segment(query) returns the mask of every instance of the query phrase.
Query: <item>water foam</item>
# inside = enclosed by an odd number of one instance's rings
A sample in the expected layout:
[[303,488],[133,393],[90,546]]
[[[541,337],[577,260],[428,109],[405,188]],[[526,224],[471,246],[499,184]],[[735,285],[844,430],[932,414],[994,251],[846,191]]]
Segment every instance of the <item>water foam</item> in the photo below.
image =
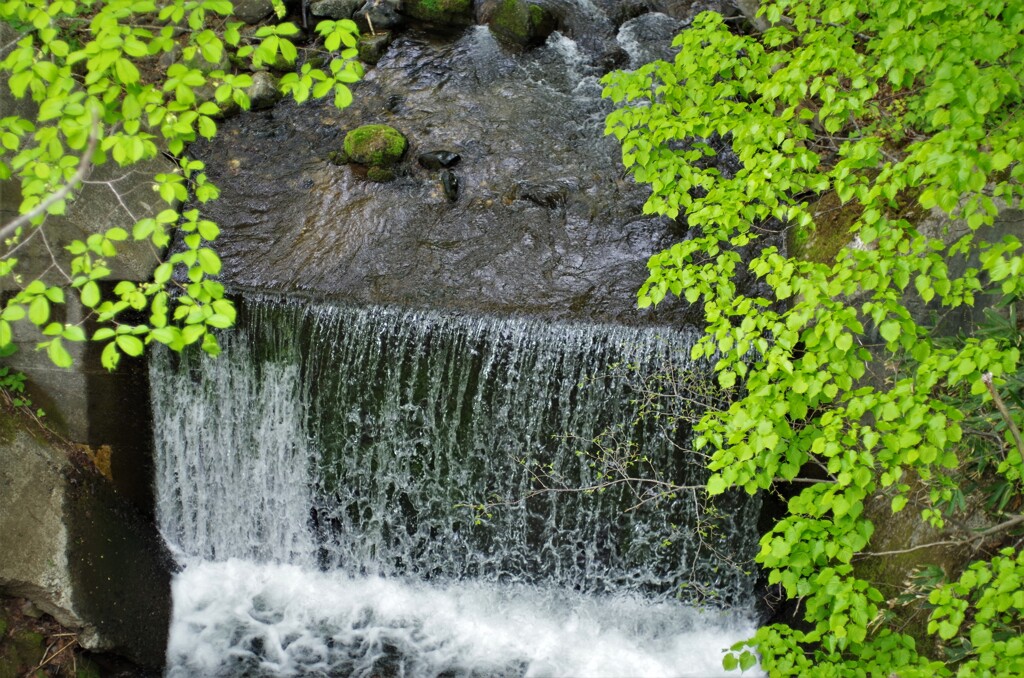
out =
[[231,560],[219,563],[198,563],[187,568],[174,581],[175,616],[169,645],[170,678],[190,676],[519,676],[530,677],[549,676],[722,676],[721,659],[724,648],[753,632],[751,627],[732,614],[698,610],[671,602],[653,603],[637,596],[588,596],[561,589],[527,586],[500,586],[469,582],[440,584],[310,571],[296,566]]

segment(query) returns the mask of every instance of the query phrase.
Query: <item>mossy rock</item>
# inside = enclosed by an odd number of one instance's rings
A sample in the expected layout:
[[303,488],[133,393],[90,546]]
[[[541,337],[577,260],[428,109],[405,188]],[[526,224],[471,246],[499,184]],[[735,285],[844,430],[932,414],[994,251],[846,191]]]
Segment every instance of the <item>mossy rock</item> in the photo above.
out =
[[547,38],[557,27],[558,21],[556,16],[547,8],[529,0],[502,0],[489,21],[490,30],[500,38],[518,45],[526,47],[543,44]]
[[343,146],[345,153],[352,162],[375,167],[385,167],[397,163],[405,153],[408,144],[404,135],[396,129],[387,125],[376,124],[361,126],[349,132],[345,137]]
[[413,18],[440,25],[464,26],[473,23],[473,0],[406,0],[405,4],[404,13]]

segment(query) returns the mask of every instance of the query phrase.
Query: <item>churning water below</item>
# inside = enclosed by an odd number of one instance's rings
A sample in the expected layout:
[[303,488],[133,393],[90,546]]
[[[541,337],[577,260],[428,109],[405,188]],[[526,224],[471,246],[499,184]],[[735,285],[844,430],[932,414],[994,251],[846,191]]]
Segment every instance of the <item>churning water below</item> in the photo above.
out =
[[[227,336],[219,359],[160,354],[151,363],[157,438],[157,490],[160,527],[184,566],[173,583],[174,612],[168,656],[168,676],[719,676],[723,649],[752,633],[753,577],[742,567],[754,554],[758,505],[748,497],[727,497],[710,511],[697,512],[690,491],[655,501],[642,491],[657,481],[697,487],[707,476],[698,457],[687,451],[688,429],[638,415],[648,381],[643,377],[689,353],[690,335],[672,331],[302,303],[291,298],[246,298],[239,329]],[[607,480],[619,455],[607,453],[611,440],[652,460],[629,468],[645,485],[612,484],[600,492],[577,491]],[[713,398],[697,385],[685,397]]]

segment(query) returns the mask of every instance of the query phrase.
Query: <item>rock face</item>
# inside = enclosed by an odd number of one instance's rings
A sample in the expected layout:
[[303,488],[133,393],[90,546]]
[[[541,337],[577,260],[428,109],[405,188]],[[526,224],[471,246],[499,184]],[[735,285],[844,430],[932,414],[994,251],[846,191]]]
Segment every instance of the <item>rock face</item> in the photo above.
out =
[[69,461],[69,451],[23,429],[10,413],[0,413],[0,434],[4,450],[4,464],[0,466],[0,569],[0,592],[26,598],[66,626],[79,630],[79,641],[85,648],[118,652],[147,668],[159,669],[163,665],[170,615],[170,560],[154,529],[123,499],[117,496],[100,475],[86,471]]

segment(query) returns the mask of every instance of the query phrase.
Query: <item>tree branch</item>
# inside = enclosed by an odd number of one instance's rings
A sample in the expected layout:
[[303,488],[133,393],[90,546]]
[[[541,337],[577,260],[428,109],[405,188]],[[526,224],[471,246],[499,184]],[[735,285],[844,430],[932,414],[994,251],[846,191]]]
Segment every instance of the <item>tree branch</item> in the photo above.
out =
[[48,208],[69,194],[87,175],[92,165],[91,158],[98,143],[100,127],[98,117],[94,117],[88,145],[82,157],[75,175],[60,189],[49,196],[33,209],[10,222],[0,229],[0,243],[12,235],[17,229],[29,223],[38,216],[45,213]]
[[993,383],[993,376],[991,372],[987,372],[982,375],[982,380],[992,397],[994,402],[1002,417],[1008,426],[1017,448],[1019,456],[1024,460],[1024,442],[1022,439],[1021,433],[1014,422],[1008,409],[996,390]]

